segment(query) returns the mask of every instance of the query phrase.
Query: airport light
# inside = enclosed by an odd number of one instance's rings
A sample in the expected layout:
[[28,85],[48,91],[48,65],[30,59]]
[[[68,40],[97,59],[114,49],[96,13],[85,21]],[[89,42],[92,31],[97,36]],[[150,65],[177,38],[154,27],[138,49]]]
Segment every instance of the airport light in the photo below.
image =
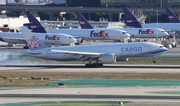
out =
[[162,2],[164,1],[160,0],[160,8],[162,8]]

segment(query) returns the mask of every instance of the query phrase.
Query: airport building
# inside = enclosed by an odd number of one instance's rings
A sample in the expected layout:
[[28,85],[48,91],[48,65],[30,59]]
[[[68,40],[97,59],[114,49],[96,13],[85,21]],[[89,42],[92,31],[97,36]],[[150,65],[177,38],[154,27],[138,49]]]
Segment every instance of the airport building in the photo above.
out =
[[[20,3],[19,1],[18,5],[44,5],[53,3],[56,4],[62,4],[66,3],[66,0],[20,0]],[[15,0],[0,0],[0,5],[17,5],[17,2],[16,4]]]
[[172,7],[178,7],[180,3],[180,0],[101,0],[101,5],[104,6],[108,7],[119,6],[124,6],[124,5],[132,7],[143,7],[141,8],[152,7],[150,8],[155,7],[162,7],[160,6],[165,7],[165,6]]

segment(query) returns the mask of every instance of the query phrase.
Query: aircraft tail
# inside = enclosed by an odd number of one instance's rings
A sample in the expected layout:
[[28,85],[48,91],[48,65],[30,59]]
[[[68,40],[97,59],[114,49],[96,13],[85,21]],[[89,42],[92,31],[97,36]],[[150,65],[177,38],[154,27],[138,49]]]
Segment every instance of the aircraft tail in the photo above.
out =
[[141,24],[137,19],[130,11],[127,7],[123,7],[124,15],[125,15],[125,19],[124,20],[126,25],[128,26],[132,26],[138,28],[142,28]]
[[27,27],[23,26],[22,25],[21,30],[26,40],[27,44],[30,50],[31,48],[31,50],[38,49],[47,48],[48,46],[42,41],[34,35],[33,34]]
[[25,26],[29,28],[30,29],[32,29],[32,32],[39,33],[47,33],[43,26],[41,24],[35,17],[31,12],[27,11],[25,12],[30,23],[23,24],[23,26]]
[[79,12],[77,13],[76,14],[78,18],[79,23],[81,27],[81,29],[93,29],[93,28],[83,15]]
[[166,12],[168,16],[169,22],[172,23],[180,23],[180,20],[179,19],[170,8],[166,7],[168,8],[165,8]]

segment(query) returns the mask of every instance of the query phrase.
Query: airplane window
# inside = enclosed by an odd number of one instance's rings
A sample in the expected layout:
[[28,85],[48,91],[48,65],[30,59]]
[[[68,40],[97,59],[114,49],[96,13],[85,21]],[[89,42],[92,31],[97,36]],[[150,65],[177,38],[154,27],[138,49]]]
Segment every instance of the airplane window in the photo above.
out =
[[166,31],[162,31],[160,32],[164,32]]
[[73,37],[68,37],[71,38]]
[[159,48],[165,47],[163,46],[159,46]]

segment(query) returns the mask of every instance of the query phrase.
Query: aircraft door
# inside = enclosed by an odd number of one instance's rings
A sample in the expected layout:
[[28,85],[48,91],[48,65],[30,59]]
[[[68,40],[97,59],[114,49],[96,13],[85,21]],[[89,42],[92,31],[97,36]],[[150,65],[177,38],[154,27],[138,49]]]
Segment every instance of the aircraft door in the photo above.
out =
[[149,51],[152,51],[152,47],[150,46],[148,46]]

